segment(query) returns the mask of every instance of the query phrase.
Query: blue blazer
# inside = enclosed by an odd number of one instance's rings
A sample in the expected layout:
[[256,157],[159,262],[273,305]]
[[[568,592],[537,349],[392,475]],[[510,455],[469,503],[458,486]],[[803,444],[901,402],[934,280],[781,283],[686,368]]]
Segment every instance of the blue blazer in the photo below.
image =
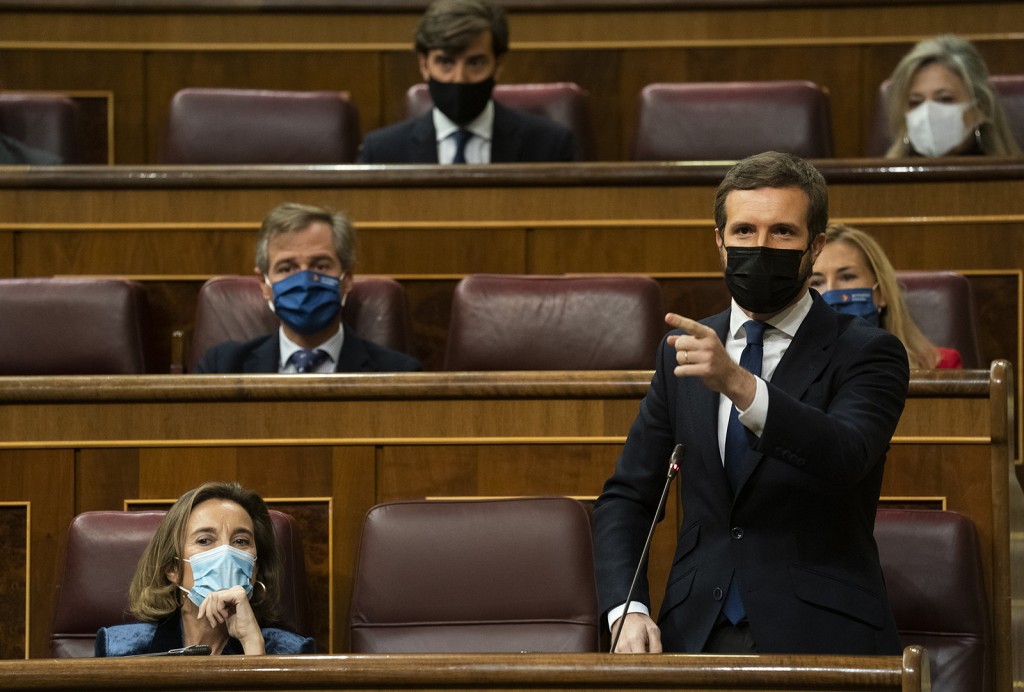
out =
[[[506,107],[494,101],[495,110],[491,148],[491,163],[571,162],[578,159],[575,141],[570,130],[548,119],[526,112]],[[365,136],[358,159],[359,164],[438,164],[436,134],[432,114],[429,110],[425,115],[403,121],[371,132]]]
[[[212,347],[197,364],[195,373],[219,374],[234,373],[277,373],[280,361],[280,344],[278,332],[276,331],[246,342],[227,341]],[[420,362],[413,357],[360,338],[351,328],[346,325],[342,349],[334,372],[393,372],[418,371],[422,369]]]
[[[183,647],[180,614],[176,612],[158,623],[134,623],[98,629],[95,644],[95,657],[116,657],[160,653]],[[266,654],[316,654],[315,640],[301,636],[285,630],[274,628],[262,628]],[[223,651],[224,655],[240,655],[244,652],[239,641],[231,638]]]
[[[902,649],[887,595],[873,532],[886,452],[904,406],[910,376],[905,348],[896,337],[857,318],[835,312],[814,291],[813,304],[768,384],[770,404],[762,436],[750,438],[743,480],[734,497],[721,461],[717,436],[719,396],[697,378],[676,378],[675,349],[661,343],[656,371],[614,470],[594,508],[596,567],[602,613],[624,603],[666,476],[668,459],[677,442],[685,446],[677,483],[683,520],[659,618],[665,651],[699,653],[715,624],[734,573],[738,576],[751,633],[760,653],[894,655]],[[725,341],[729,323],[729,310],[703,321]],[[646,578],[633,599],[650,604]]]

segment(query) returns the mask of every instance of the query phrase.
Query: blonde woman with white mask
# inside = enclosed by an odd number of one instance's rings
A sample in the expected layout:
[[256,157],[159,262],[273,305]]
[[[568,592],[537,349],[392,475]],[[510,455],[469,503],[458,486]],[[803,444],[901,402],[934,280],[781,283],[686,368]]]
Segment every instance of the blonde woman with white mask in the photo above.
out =
[[894,140],[886,155],[889,159],[916,156],[992,155],[999,156],[1021,155],[1021,150],[1011,132],[1004,112],[990,82],[987,66],[974,45],[956,35],[942,35],[919,43],[901,60],[891,76],[887,109],[890,131],[895,133]]

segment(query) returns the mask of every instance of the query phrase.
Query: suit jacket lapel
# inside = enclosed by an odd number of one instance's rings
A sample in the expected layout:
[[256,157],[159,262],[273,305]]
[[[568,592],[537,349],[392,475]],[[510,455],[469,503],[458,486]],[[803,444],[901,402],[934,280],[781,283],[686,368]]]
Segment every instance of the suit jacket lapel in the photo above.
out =
[[[810,310],[798,329],[772,376],[771,384],[795,398],[800,399],[810,385],[828,365],[828,346],[834,342],[837,337],[837,324],[834,311],[822,300],[815,296]],[[766,455],[752,448],[745,460],[745,467],[740,486],[740,490]],[[757,443],[753,433],[748,432],[752,445]]]
[[279,373],[280,353],[280,341],[278,332],[276,330],[247,355],[243,364],[243,373]]
[[492,130],[491,149],[491,163],[498,163],[514,162],[517,158],[516,145],[518,139],[515,133],[519,126],[519,122],[512,111],[498,103],[494,101],[494,118]]
[[410,139],[410,151],[411,163],[438,163],[436,133],[433,122],[432,111],[428,111],[425,115],[421,116],[415,120]]
[[362,372],[369,371],[369,354],[363,341],[357,336],[353,330],[345,326],[345,333],[342,347],[336,367],[334,372]]

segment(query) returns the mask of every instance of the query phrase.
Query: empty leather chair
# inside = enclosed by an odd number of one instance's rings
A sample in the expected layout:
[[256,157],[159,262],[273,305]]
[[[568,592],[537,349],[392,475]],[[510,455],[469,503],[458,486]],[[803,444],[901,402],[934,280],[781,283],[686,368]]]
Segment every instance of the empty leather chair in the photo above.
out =
[[[1024,75],[990,75],[990,82],[997,94],[1008,120],[1012,132],[1018,144],[1024,148]],[[886,79],[879,85],[871,128],[866,137],[865,156],[882,157],[892,144],[892,137],[887,117],[886,110],[890,80]]]
[[982,360],[972,291],[969,281],[963,275],[945,271],[901,271],[896,274],[903,291],[911,315],[926,337],[936,345],[959,350],[964,368],[979,368],[988,366]]
[[284,91],[190,88],[177,92],[171,102],[166,128],[161,162],[175,164],[339,164],[354,162],[359,142],[358,112],[346,93],[326,91]]
[[771,150],[794,154],[806,158],[827,158],[833,155],[831,119],[827,93],[813,82],[789,81],[693,83],[660,83],[646,86],[641,93],[639,115],[632,156],[633,160],[739,160],[751,155]]
[[659,341],[668,328],[665,324],[661,289],[658,283],[649,277],[629,275],[573,276],[476,274],[468,276],[458,283],[454,292],[444,366],[445,370],[578,370],[653,369]]
[[71,164],[80,162],[82,146],[79,106],[69,97],[59,94],[41,94],[0,93],[0,132],[11,137],[32,148],[41,150],[57,156],[63,164]]
[[948,510],[878,509],[874,532],[879,552],[889,598],[904,647],[913,644],[924,645],[930,658],[933,692],[947,692],[991,689],[990,621],[985,598],[985,580],[981,564],[977,533],[973,523],[963,515]]
[[145,372],[142,324],[145,316],[146,300],[144,289],[137,283],[119,280],[50,278],[46,279],[0,279],[0,375],[138,374]]
[[589,516],[582,504],[566,497],[465,501],[417,501],[382,504],[370,509],[365,518],[357,560],[351,608],[351,647],[353,653],[595,652],[598,648],[598,617]]
[[[138,562],[164,515],[165,511],[143,511],[135,512],[98,511],[82,513],[75,517],[69,527],[51,637],[51,653],[56,658],[93,657],[96,631],[102,627],[136,621],[128,611],[128,589]],[[276,625],[307,637],[312,635],[301,536],[294,518],[277,510],[270,510],[282,563],[280,622]]]
[[[187,371],[192,371],[209,348],[221,342],[230,340],[243,342],[276,330],[280,324],[262,294],[259,279],[255,276],[220,276],[209,279],[200,289]],[[343,319],[362,338],[392,349],[409,353],[411,325],[406,297],[401,284],[385,276],[356,275],[343,310]]]
[[[595,149],[589,93],[574,82],[554,82],[547,83],[497,84],[493,92],[493,99],[505,106],[525,111],[551,119],[572,131],[580,160],[591,160]],[[406,118],[421,116],[434,106],[426,84],[420,83],[409,88],[406,94]]]

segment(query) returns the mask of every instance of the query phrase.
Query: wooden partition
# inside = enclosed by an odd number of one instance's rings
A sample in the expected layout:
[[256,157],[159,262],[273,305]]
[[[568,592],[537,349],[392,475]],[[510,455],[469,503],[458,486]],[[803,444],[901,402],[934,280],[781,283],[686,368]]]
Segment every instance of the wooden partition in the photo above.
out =
[[[666,290],[666,307],[702,317],[721,305],[707,290],[721,271],[713,240],[712,199],[727,165],[635,164],[451,167],[95,167],[0,171],[0,196],[7,205],[0,217],[0,276],[117,275],[143,280],[150,289],[150,372],[169,372],[171,331],[191,332],[197,286],[212,275],[252,273],[254,237],[265,213],[286,199],[347,210],[358,228],[357,272],[396,276],[407,289],[411,302],[416,354],[431,371],[441,368],[452,287],[461,276],[474,272],[520,273],[633,272],[656,276]],[[978,308],[984,358],[1022,362],[1023,323],[1020,257],[1024,257],[1024,166],[1014,160],[948,159],[939,161],[833,160],[816,162],[829,182],[832,217],[872,232],[900,270],[954,270],[970,275]]]
[[[953,29],[977,42],[993,73],[1024,73],[1024,4],[1018,0],[991,1],[825,0],[682,2],[671,0],[565,0],[548,2],[508,1],[512,46],[499,79],[505,82],[575,81],[590,92],[599,160],[622,160],[629,157],[641,87],[653,82],[806,79],[827,88],[830,96],[836,154],[843,157],[864,155],[878,86],[915,41]],[[405,89],[420,80],[412,50],[413,30],[425,6],[425,1],[297,0],[290,2],[249,2],[190,0],[139,3],[126,0],[6,0],[0,4],[0,60],[8,89],[107,90],[115,95],[117,163],[155,163],[171,96],[184,87],[347,90],[360,110],[363,132],[403,119]]]
[[907,647],[901,656],[711,656],[576,654],[414,655],[212,657],[74,660],[0,661],[0,673],[6,690],[80,690],[145,689],[180,690],[195,689],[198,682],[204,690],[290,690],[299,689],[342,690],[507,690],[627,690],[644,689],[697,690],[728,689],[738,691],[801,689],[883,692],[887,690],[909,692],[929,690],[927,653],[917,647]]
[[[610,473],[650,376],[642,372],[552,372],[305,376],[180,376],[0,378],[0,529],[4,531],[0,574],[12,593],[24,592],[24,603],[13,597],[0,601],[0,652],[4,658],[45,657],[64,533],[72,517],[81,511],[129,509],[164,503],[208,479],[236,479],[301,519],[316,614],[317,640],[326,652],[346,652],[348,605],[361,520],[369,507],[383,501],[442,496],[563,495],[594,498]],[[1009,451],[1012,380],[1009,364],[997,361],[990,371],[915,372],[908,404],[893,441],[882,492],[889,502],[962,511],[978,526],[988,602],[992,608],[997,678],[1007,689],[1012,671],[1011,652],[1022,649],[1011,629],[1011,577],[1010,542],[1012,505],[1021,501]],[[674,548],[675,507],[655,537],[651,576],[656,608]]]

